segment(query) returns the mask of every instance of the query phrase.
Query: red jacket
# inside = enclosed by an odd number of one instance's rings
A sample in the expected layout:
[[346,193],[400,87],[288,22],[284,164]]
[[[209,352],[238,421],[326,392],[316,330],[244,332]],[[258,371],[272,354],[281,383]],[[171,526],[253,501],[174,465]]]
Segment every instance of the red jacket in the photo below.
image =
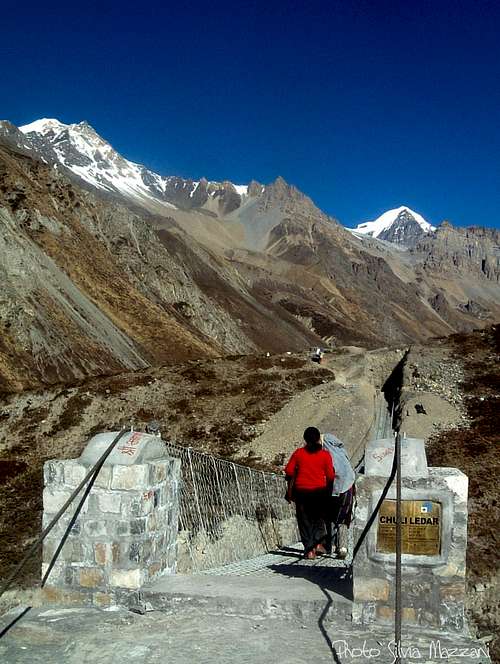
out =
[[295,476],[294,487],[299,490],[310,490],[326,488],[327,484],[333,482],[335,475],[332,458],[329,452],[323,449],[311,452],[305,447],[295,450],[285,468],[285,474],[290,477]]

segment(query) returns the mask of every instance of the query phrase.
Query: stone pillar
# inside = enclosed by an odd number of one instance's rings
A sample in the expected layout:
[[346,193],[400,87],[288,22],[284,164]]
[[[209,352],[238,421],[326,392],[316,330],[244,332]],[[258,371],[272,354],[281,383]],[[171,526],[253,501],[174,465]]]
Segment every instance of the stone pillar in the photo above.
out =
[[[451,468],[427,468],[424,442],[417,439],[402,439],[402,508],[403,553],[402,558],[402,586],[403,624],[459,632],[463,631],[465,624],[464,612],[467,533],[467,505],[468,479],[461,471]],[[395,587],[395,486],[392,487],[355,560],[353,570],[353,621],[357,623],[394,623]],[[365,473],[357,482],[357,506],[353,541],[357,541],[380,496],[389,474],[395,442],[390,440],[374,441],[367,447]]]
[[[49,577],[45,590],[46,597],[55,601],[72,601],[103,606],[111,605],[124,589],[134,590],[164,574],[175,572],[178,519],[180,460],[167,457],[163,442],[155,436],[138,432],[125,434],[102,468],[52,572]],[[79,459],[47,461],[44,468],[45,487],[43,495],[44,511],[42,523],[46,526],[116,435],[116,432],[98,435],[91,439]],[[46,569],[84,490],[82,491],[44,542],[42,575]]]

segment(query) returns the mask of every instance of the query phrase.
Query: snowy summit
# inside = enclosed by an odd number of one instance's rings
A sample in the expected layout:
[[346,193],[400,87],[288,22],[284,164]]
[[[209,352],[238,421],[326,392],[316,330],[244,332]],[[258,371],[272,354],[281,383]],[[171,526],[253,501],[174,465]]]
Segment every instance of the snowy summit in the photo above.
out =
[[125,159],[86,122],[75,124],[65,124],[56,119],[43,118],[18,128],[47,163],[59,163],[79,178],[94,187],[111,194],[121,194],[155,211],[159,210],[158,206],[170,208],[179,207],[183,208],[200,207],[209,198],[235,197],[238,205],[248,197],[248,185],[187,180],[173,176],[163,176],[148,169],[144,166]]
[[359,233],[366,234],[371,236],[377,238],[385,231],[389,229],[398,218],[404,213],[407,214],[403,216],[411,216],[417,222],[424,232],[428,233],[436,229],[419,214],[406,206],[401,206],[387,211],[373,221],[363,223],[358,225],[354,230]]
[[422,236],[434,231],[435,227],[428,222],[418,213],[406,206],[402,206],[387,211],[373,221],[363,223],[351,230],[356,234],[361,234],[402,245],[411,246]]

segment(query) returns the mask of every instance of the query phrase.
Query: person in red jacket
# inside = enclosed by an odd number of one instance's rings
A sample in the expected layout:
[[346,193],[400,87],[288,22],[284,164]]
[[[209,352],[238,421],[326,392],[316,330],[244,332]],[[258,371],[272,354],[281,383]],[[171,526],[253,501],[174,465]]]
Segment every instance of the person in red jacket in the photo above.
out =
[[323,555],[327,552],[325,547],[327,535],[325,516],[325,511],[328,505],[328,499],[331,495],[335,474],[331,454],[322,448],[321,435],[318,429],[314,427],[308,427],[304,432],[305,445],[294,451],[285,469],[285,473],[288,484],[287,495],[287,500],[295,502],[297,523],[304,548],[306,558],[313,559],[318,555]]

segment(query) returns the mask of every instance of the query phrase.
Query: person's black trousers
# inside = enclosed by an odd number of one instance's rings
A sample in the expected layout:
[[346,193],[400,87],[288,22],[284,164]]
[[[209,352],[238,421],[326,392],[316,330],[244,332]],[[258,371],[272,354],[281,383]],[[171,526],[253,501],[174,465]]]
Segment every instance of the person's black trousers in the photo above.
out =
[[294,496],[296,511],[296,515],[300,536],[306,553],[312,550],[318,544],[325,546],[327,537],[327,530],[325,517],[328,504],[328,492],[324,489],[306,491],[304,490],[294,490]]

